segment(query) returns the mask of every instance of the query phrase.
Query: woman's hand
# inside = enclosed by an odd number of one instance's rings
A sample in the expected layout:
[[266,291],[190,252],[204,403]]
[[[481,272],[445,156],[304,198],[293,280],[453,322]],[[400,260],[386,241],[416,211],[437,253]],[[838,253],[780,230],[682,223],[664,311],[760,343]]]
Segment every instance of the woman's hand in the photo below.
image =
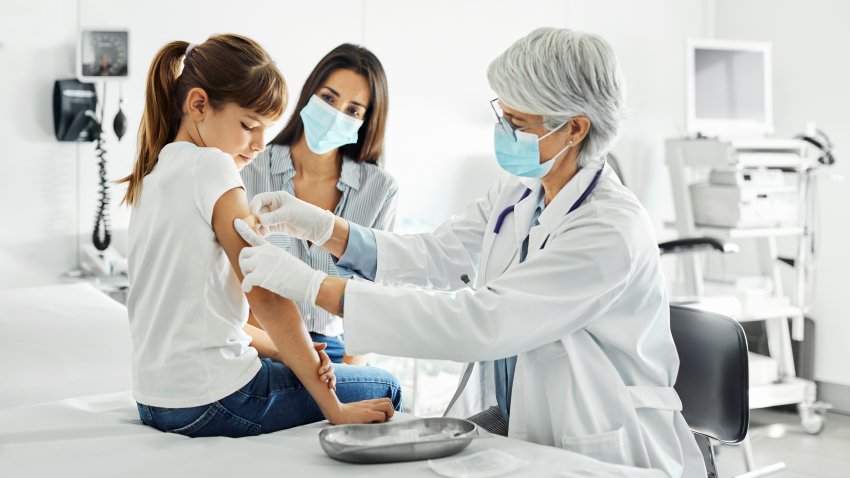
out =
[[339,408],[332,414],[325,416],[333,425],[350,424],[379,423],[387,421],[394,415],[394,409],[390,398],[381,398],[349,403],[345,404],[341,403]]
[[330,239],[334,228],[335,216],[331,212],[299,199],[284,191],[258,193],[251,202],[251,211],[259,220],[258,231],[263,235],[274,233],[284,234],[309,241],[321,246]]
[[324,351],[327,347],[327,343],[313,342],[313,346],[318,353],[320,358],[320,366],[318,370],[318,374],[320,377],[320,381],[327,384],[329,389],[336,391],[336,379],[333,365],[326,352]]

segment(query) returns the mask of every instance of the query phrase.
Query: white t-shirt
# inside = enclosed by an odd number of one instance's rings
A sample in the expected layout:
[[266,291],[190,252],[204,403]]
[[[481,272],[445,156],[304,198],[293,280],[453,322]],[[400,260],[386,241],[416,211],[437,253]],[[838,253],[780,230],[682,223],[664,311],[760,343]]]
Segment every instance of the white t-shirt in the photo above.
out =
[[211,221],[215,203],[226,191],[244,186],[232,157],[215,148],[200,148],[188,142],[175,142],[164,147],[152,172],[144,178],[140,196],[132,211],[129,228],[129,283],[128,309],[133,349],[132,357],[134,397],[137,402],[152,406],[179,408],[206,405],[229,395],[248,383],[261,367],[257,352],[250,344],[250,338],[242,329],[247,320],[248,306],[236,275],[223,249],[217,241]]

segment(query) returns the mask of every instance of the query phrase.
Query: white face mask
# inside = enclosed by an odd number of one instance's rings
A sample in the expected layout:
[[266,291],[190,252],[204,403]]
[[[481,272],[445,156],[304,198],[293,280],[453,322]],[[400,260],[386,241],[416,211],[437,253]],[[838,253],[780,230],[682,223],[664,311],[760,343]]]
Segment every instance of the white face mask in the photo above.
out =
[[300,115],[304,126],[304,131],[308,147],[317,154],[323,154],[347,144],[357,143],[358,137],[358,132],[363,123],[363,121],[341,113],[314,94],[301,111]]
[[[565,125],[567,121],[540,137],[531,133],[515,130],[503,116],[500,120],[501,124],[496,124],[494,128],[494,146],[498,163],[504,170],[515,176],[533,178],[540,178],[546,175],[551,169],[556,158],[570,148],[569,144],[563,148],[552,157],[542,162],[540,160],[539,142],[547,137]],[[512,132],[513,138],[508,131]]]

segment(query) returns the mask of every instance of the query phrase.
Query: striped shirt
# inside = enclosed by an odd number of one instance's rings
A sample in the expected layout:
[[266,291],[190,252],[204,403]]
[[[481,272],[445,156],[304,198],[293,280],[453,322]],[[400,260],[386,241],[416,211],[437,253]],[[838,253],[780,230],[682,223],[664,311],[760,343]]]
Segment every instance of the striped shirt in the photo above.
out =
[[[342,194],[339,202],[334,210],[334,214],[359,225],[380,230],[392,230],[395,221],[397,186],[395,179],[378,166],[367,163],[358,163],[346,157],[343,161],[340,178],[336,186]],[[270,145],[254,161],[242,170],[241,174],[249,201],[258,193],[272,191],[285,191],[294,195],[294,185],[292,180],[296,173],[293,165],[289,145]],[[331,255],[324,248],[314,245],[308,246],[307,241],[284,235],[271,235],[268,239],[270,243],[282,248],[314,268],[326,272],[329,276],[351,277],[351,273],[345,269],[337,267]],[[314,306],[298,303],[298,307],[309,331],[329,336],[337,336],[343,333],[342,319]]]

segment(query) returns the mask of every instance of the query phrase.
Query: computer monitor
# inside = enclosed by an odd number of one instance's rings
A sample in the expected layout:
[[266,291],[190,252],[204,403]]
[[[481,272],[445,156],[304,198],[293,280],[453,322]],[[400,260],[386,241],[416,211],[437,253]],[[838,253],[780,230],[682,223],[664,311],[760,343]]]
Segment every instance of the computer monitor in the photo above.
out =
[[773,133],[772,86],[772,70],[771,47],[770,43],[692,39],[687,42],[686,76],[687,84],[687,129],[689,134],[725,138],[759,138]]

